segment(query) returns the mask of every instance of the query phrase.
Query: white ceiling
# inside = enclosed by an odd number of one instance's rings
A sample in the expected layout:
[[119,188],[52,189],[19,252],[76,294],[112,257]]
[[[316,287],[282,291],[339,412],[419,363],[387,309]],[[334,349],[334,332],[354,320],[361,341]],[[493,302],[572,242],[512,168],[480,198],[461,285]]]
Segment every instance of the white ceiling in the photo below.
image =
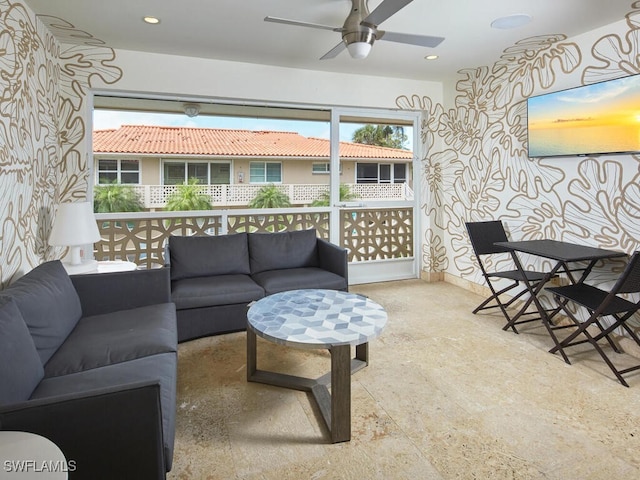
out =
[[[380,25],[381,30],[446,37],[443,43],[433,49],[381,41],[376,42],[369,57],[363,60],[352,60],[345,50],[335,59],[320,61],[320,57],[340,42],[340,34],[336,32],[263,22],[266,15],[341,27],[351,8],[351,0],[54,0],[23,0],[36,14],[56,16],[103,41],[112,48],[227,60],[317,70],[428,80],[441,80],[452,76],[460,69],[493,64],[505,49],[522,39],[538,35],[561,34],[571,37],[623,19],[631,9],[632,0],[415,0]],[[494,19],[513,14],[529,14],[533,21],[524,27],[505,31],[489,26]],[[143,23],[142,16],[157,16],[162,22],[154,26]],[[423,58],[432,53],[441,56],[438,60],[428,61]],[[370,0],[370,11],[379,5],[382,0]]]

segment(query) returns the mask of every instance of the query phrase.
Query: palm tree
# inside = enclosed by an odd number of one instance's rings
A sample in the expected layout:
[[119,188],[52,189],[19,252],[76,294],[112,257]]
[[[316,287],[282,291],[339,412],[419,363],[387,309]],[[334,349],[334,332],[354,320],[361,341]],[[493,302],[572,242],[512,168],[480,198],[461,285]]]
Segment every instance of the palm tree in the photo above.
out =
[[198,179],[192,178],[187,183],[177,186],[177,190],[168,198],[165,207],[165,211],[180,211],[203,210],[208,210],[212,208],[209,197],[202,191],[202,187],[198,185]]
[[399,149],[403,149],[407,139],[402,126],[378,125],[374,125],[368,124],[354,131],[352,138],[354,143],[358,143]]
[[[340,184],[339,191],[340,197],[340,201],[348,201],[357,199],[357,195],[352,193],[349,186],[345,184]],[[312,202],[311,206],[315,207],[328,206],[330,205],[330,192],[325,190],[320,197]]]
[[94,189],[94,213],[135,212],[145,210],[142,202],[137,193],[132,186],[115,183],[96,185]]
[[260,188],[249,204],[249,208],[283,208],[291,206],[288,196],[281,191],[275,184],[269,184]]

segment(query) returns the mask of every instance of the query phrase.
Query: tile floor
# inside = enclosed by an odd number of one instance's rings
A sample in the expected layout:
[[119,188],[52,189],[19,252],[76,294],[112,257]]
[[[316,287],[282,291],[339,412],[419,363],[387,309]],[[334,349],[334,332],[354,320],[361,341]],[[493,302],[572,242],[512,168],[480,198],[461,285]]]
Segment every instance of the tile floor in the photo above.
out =
[[[351,291],[365,294],[388,309],[389,323],[381,336],[370,343],[370,365],[352,377],[352,441],[331,445],[318,413],[306,393],[246,382],[245,333],[238,333],[196,340],[179,345],[178,411],[174,467],[168,479],[261,479],[265,480],[308,479],[636,479],[640,478],[640,373],[627,377],[631,388],[622,387],[596,354],[588,351],[572,353],[573,366],[565,364],[560,357],[547,353],[552,342],[539,322],[522,327],[519,335],[501,330],[503,319],[496,314],[470,314],[482,297],[450,284],[412,280],[351,287]],[[315,378],[328,371],[329,359],[327,351],[303,350],[274,345],[258,338],[259,367]],[[625,354],[617,356],[624,364],[637,359]]]

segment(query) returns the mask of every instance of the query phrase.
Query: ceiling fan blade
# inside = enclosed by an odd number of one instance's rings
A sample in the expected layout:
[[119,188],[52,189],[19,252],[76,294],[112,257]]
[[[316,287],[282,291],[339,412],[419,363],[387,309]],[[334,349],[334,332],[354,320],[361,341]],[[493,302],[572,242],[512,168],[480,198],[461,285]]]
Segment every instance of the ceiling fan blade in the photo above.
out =
[[346,49],[346,45],[342,40],[340,43],[333,48],[323,56],[319,59],[322,60],[330,59],[334,58],[344,50]]
[[366,23],[377,26],[413,1],[414,0],[384,0],[381,4],[370,13],[361,23]]
[[400,33],[378,30],[377,35],[377,40],[382,40],[414,45],[433,48],[439,45],[444,39],[443,37],[411,34]]
[[276,17],[270,16],[264,17],[264,21],[283,24],[313,28],[327,30],[337,32],[342,32],[344,28],[340,27],[334,27],[325,25],[306,22],[298,21]]

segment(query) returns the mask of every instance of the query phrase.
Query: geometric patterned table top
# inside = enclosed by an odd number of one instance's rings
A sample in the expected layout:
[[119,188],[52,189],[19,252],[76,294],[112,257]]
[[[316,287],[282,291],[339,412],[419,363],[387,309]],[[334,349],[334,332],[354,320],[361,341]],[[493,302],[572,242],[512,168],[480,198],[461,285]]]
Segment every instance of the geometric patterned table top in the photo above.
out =
[[306,289],[281,292],[268,296],[254,303],[248,310],[248,327],[258,335],[275,343],[302,348],[325,348],[337,345],[360,345],[378,336],[386,324],[387,315],[383,307],[364,296],[342,291],[314,289]]

